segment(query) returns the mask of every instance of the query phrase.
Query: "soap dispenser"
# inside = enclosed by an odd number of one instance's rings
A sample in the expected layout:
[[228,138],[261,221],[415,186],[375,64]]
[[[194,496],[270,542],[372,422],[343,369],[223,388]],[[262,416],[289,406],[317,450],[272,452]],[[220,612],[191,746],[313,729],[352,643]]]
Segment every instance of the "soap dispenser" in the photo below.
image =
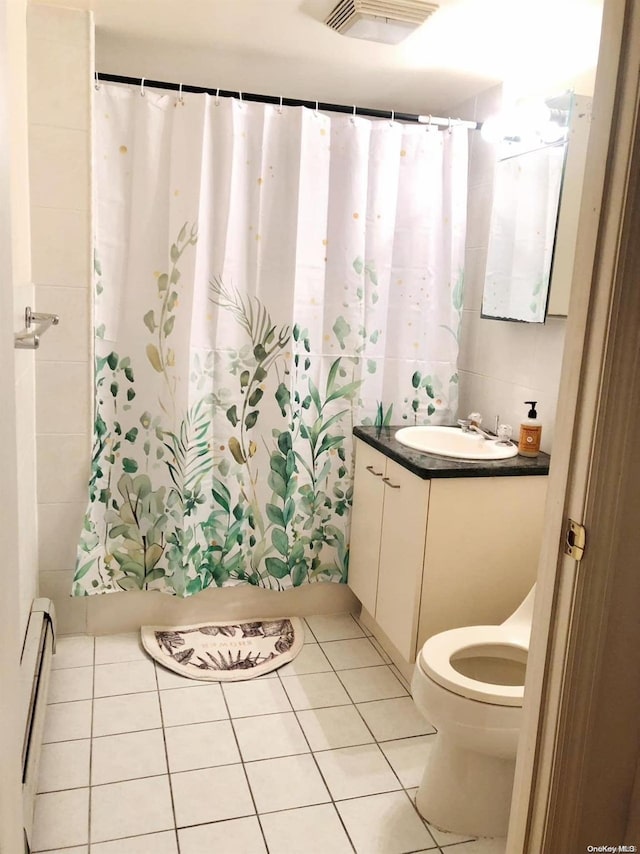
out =
[[518,454],[524,456],[531,457],[535,457],[539,454],[540,448],[542,427],[537,418],[536,401],[525,401],[526,404],[530,406],[526,420],[522,421],[520,426],[518,448]]

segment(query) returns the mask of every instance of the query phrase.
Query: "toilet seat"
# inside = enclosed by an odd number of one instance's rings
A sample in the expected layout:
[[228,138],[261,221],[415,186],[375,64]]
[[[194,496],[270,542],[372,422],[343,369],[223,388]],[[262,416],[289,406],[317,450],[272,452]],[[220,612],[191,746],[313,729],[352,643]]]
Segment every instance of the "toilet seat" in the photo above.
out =
[[511,631],[508,625],[494,626],[472,626],[442,632],[428,639],[422,648],[417,662],[421,670],[437,684],[458,695],[489,704],[505,706],[523,706],[524,685],[507,685],[484,682],[464,675],[454,668],[451,662],[453,657],[460,653],[471,652],[476,648],[479,656],[488,652],[496,652],[495,658],[503,658],[509,660],[517,660],[528,653],[528,640],[521,637],[519,632]]

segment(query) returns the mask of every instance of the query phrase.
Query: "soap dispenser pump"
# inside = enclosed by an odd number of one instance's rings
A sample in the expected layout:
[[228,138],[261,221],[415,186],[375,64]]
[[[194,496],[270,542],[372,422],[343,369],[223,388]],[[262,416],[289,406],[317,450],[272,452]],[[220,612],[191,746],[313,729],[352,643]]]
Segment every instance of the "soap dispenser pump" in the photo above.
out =
[[521,421],[519,434],[518,451],[519,455],[530,457],[536,457],[540,451],[540,447],[542,427],[537,418],[537,413],[536,409],[537,401],[525,401],[525,404],[530,406],[526,420]]

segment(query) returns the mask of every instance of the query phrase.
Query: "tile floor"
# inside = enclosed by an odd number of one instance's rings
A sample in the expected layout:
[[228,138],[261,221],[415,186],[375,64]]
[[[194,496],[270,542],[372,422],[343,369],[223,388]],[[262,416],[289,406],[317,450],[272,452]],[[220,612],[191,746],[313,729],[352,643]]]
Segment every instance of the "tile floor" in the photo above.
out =
[[167,671],[148,657],[135,634],[102,637],[70,636],[61,638],[53,660],[34,826],[33,851],[71,854],[337,854],[408,854],[413,851],[452,854],[504,854],[504,840],[473,840],[436,830],[421,819],[412,802],[435,731],[420,717],[399,674],[373,638],[348,614],[306,618],[304,647],[294,661],[265,676],[237,683],[200,683]]

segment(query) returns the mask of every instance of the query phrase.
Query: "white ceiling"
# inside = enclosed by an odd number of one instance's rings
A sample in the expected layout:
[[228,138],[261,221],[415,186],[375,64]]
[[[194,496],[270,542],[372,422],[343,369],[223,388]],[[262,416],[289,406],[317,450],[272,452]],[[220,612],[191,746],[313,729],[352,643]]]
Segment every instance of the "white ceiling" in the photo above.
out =
[[455,0],[440,0],[440,9],[403,42],[395,46],[349,38],[330,30],[323,22],[337,0],[43,0],[51,5],[93,10],[95,16],[97,65],[99,71],[189,84],[418,113],[448,114],[454,107],[483,90],[505,80],[515,91],[549,93],[577,78],[583,91],[591,85],[599,40],[602,0]]

